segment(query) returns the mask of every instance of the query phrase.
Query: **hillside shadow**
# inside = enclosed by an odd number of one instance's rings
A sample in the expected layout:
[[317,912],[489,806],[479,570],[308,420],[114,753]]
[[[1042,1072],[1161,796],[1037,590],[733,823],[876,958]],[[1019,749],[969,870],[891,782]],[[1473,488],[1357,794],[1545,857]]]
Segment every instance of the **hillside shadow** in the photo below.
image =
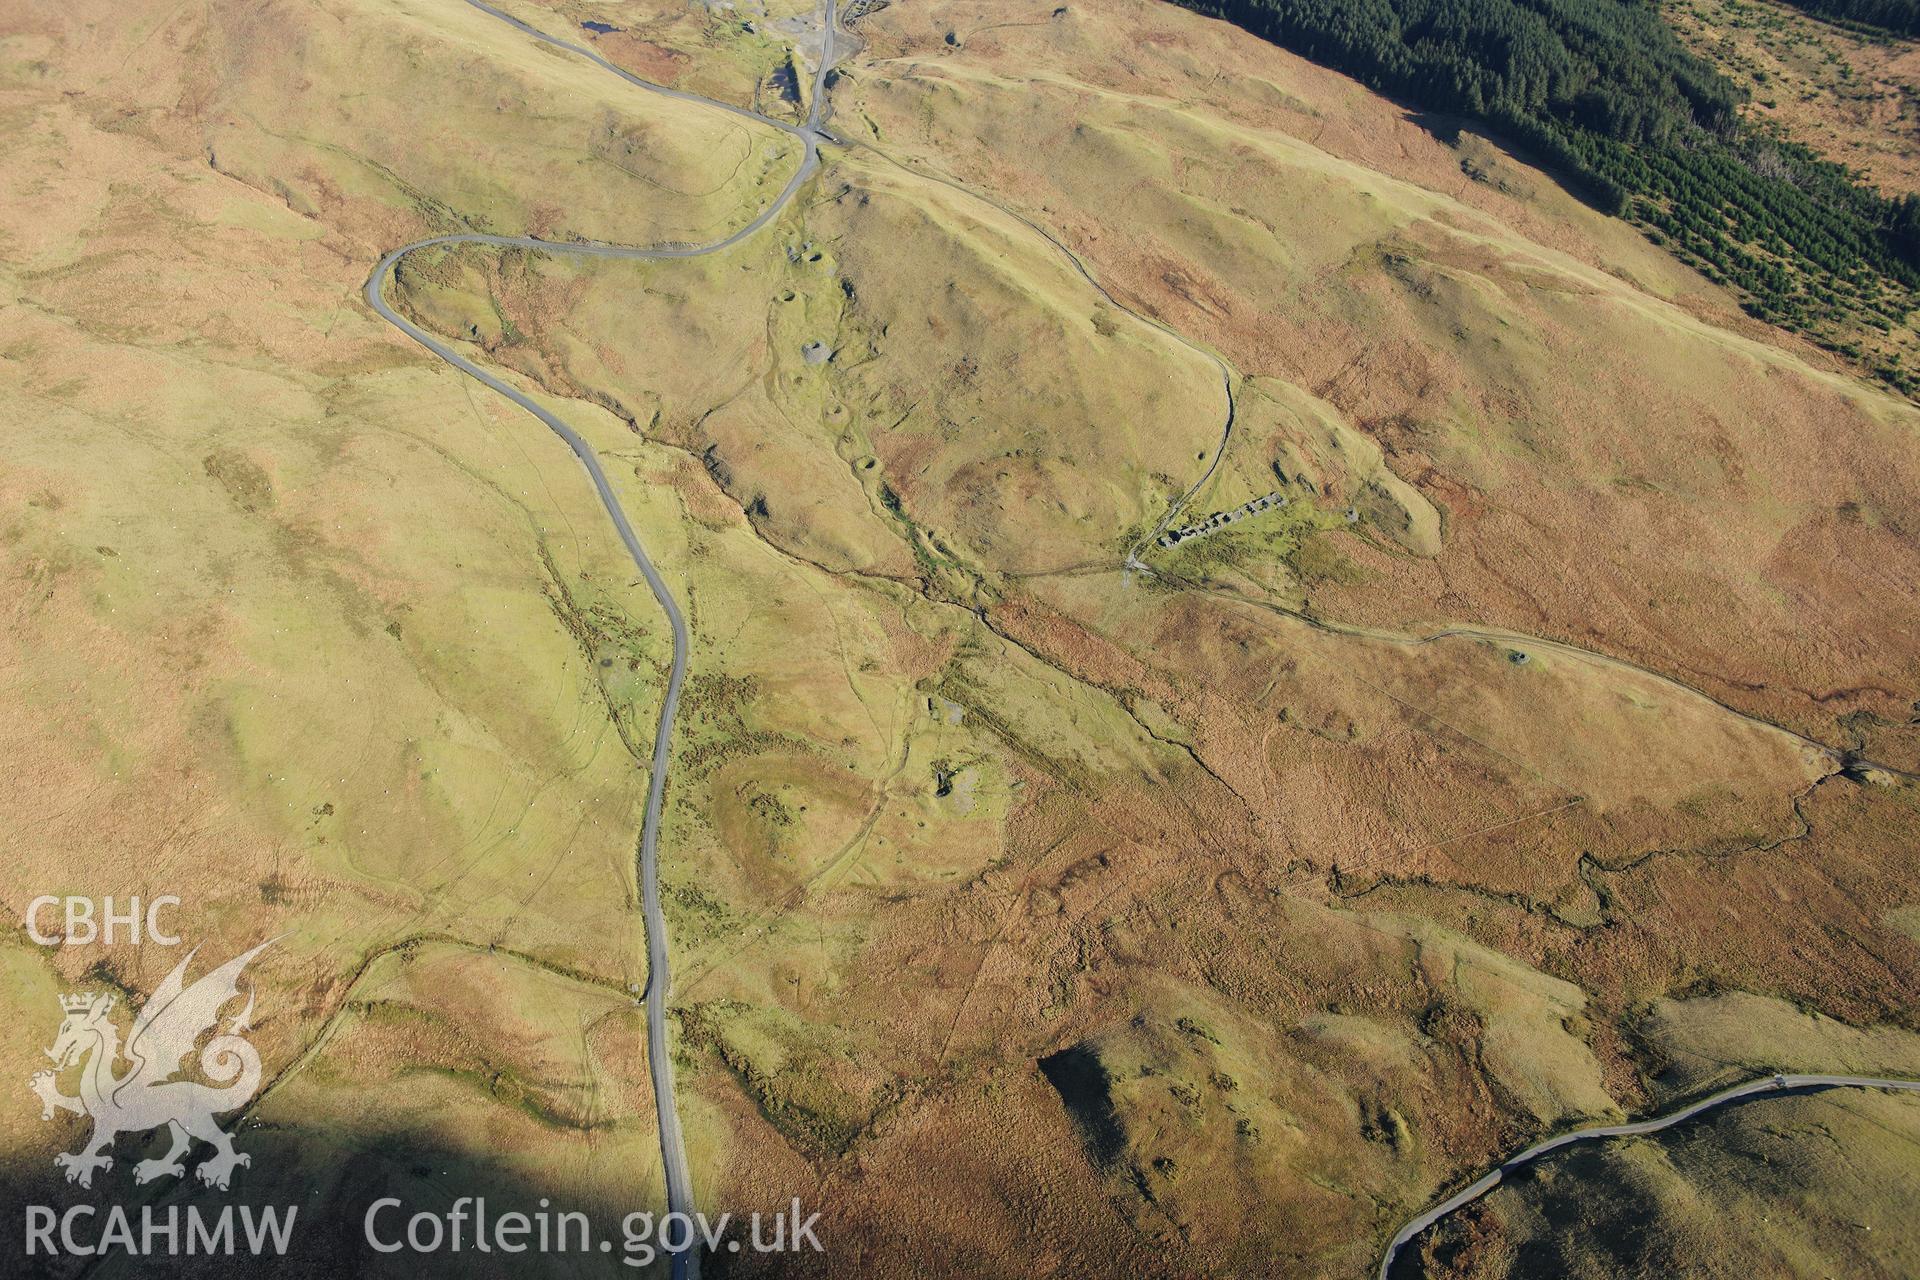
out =
[[[278,1280],[375,1280],[628,1278],[664,1278],[670,1273],[663,1251],[648,1261],[652,1219],[637,1243],[626,1232],[628,1214],[660,1211],[657,1203],[618,1203],[582,1179],[529,1177],[494,1156],[456,1149],[438,1134],[404,1131],[357,1132],[247,1122],[234,1134],[237,1148],[251,1156],[251,1165],[236,1171],[230,1192],[206,1189],[192,1175],[193,1166],[211,1150],[199,1145],[187,1157],[188,1175],[135,1186],[132,1165],[165,1149],[163,1137],[121,1138],[114,1167],[95,1173],[91,1190],[68,1184],[43,1151],[0,1154],[0,1274],[11,1280],[237,1280],[272,1277]],[[489,1221],[517,1211],[532,1219],[525,1253],[479,1252],[467,1225],[461,1249],[380,1251],[369,1242],[365,1224],[369,1209],[385,1197],[402,1203],[379,1211],[374,1226],[382,1243],[404,1243],[409,1217],[422,1211],[442,1217],[462,1197],[484,1198]],[[101,1243],[116,1205],[129,1222],[137,1248],[147,1214],[179,1223],[173,1254],[168,1254],[164,1232],[154,1232],[151,1255],[47,1256],[38,1237],[29,1255],[28,1206],[42,1206],[54,1214],[53,1242],[62,1240],[58,1221],[71,1213],[76,1244]],[[707,1278],[821,1274],[824,1257],[757,1256],[743,1243],[744,1258],[713,1254],[702,1268]],[[284,1256],[245,1249],[247,1213],[257,1225],[267,1209],[293,1215]],[[194,1213],[211,1226],[230,1210],[235,1256],[207,1256],[203,1248],[187,1253],[187,1222]],[[578,1219],[566,1223],[565,1250],[553,1248],[564,1212],[585,1215],[586,1242]],[[547,1214],[549,1249],[538,1249],[538,1214]],[[651,1170],[635,1170],[635,1183],[652,1180]],[[600,1168],[595,1182],[617,1181]],[[780,1205],[752,1206],[769,1215]]]

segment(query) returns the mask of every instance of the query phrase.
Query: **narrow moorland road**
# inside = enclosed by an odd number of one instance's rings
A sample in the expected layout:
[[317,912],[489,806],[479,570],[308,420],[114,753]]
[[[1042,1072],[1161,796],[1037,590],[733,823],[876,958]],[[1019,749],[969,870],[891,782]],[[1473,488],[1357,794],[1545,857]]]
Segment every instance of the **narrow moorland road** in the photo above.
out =
[[[720,252],[755,234],[777,216],[818,167],[822,112],[827,76],[835,60],[836,0],[823,0],[821,51],[806,122],[797,126],[738,106],[658,85],[628,73],[589,48],[552,36],[479,0],[465,2],[545,43],[579,55],[643,90],[740,116],[789,135],[802,144],[802,161],[779,195],[752,220],[726,238],[707,245],[639,247],[597,242],[556,242],[529,237],[460,233],[431,237],[396,248],[380,260],[365,284],[364,297],[373,310],[436,356],[534,415],[566,443],[588,474],[615,529],[670,624],[674,651],[656,730],[638,862],[648,953],[646,1004],[648,1063],[657,1112],[669,1212],[691,1216],[695,1208],[677,1105],[664,1013],[671,986],[667,938],[658,885],[658,841],[673,726],[687,669],[689,635],[680,607],[634,532],[600,462],[590,445],[567,423],[500,378],[486,371],[395,311],[384,299],[384,286],[397,263],[415,251],[463,244],[530,249],[547,253],[621,259],[687,259]],[[673,1255],[674,1280],[697,1280],[700,1268],[698,1244]]]
[[1704,1112],[1761,1096],[1778,1096],[1784,1092],[1841,1088],[1877,1088],[1920,1092],[1920,1081],[1872,1077],[1780,1074],[1756,1079],[1704,1097],[1666,1115],[1632,1123],[1589,1127],[1542,1141],[1513,1156],[1475,1182],[1407,1223],[1391,1240],[1380,1263],[1377,1280],[1389,1280],[1390,1272],[1404,1248],[1426,1229],[1449,1214],[1492,1190],[1509,1174],[1558,1149],[1579,1142],[1649,1134],[1674,1126]]
[[[451,233],[409,243],[383,256],[363,289],[368,306],[435,356],[532,414],[565,442],[586,471],[613,526],[669,622],[673,644],[672,663],[656,729],[637,868],[647,937],[648,967],[646,1006],[649,1068],[657,1112],[669,1212],[691,1216],[695,1208],[677,1105],[664,1013],[671,986],[667,938],[658,885],[658,841],[673,728],[688,664],[689,634],[679,605],[638,539],[595,452],[563,419],[396,312],[384,299],[385,284],[399,261],[416,251],[462,244],[525,249],[552,254],[635,260],[688,259],[721,252],[752,236],[777,217],[820,165],[819,143],[832,140],[822,129],[821,115],[840,30],[835,0],[823,0],[821,49],[806,120],[798,126],[745,108],[650,82],[613,64],[593,50],[546,33],[480,0],[463,1],[537,40],[582,57],[643,91],[704,106],[761,124],[794,138],[802,147],[801,163],[775,199],[748,223],[721,240],[705,245],[637,246],[474,233]],[[1659,1118],[1575,1131],[1535,1144],[1400,1228],[1387,1248],[1378,1273],[1385,1280],[1405,1247],[1435,1222],[1496,1187],[1506,1175],[1562,1147],[1578,1142],[1658,1132],[1708,1110],[1783,1091],[1852,1087],[1920,1091],[1920,1081],[1829,1075],[1776,1075],[1729,1088]],[[1232,436],[1235,412],[1232,373],[1223,360],[1162,325],[1155,324],[1213,362],[1221,373],[1227,403],[1220,439],[1201,479],[1176,498],[1159,524],[1125,554],[1124,570],[1154,572],[1138,558],[1215,474]],[[698,1244],[673,1256],[674,1280],[699,1277]],[[1496,635],[1458,628],[1410,642],[1424,643],[1452,635],[1492,638]],[[1106,292],[1065,245],[1043,230],[1100,292]],[[1538,646],[1537,638],[1498,636]]]

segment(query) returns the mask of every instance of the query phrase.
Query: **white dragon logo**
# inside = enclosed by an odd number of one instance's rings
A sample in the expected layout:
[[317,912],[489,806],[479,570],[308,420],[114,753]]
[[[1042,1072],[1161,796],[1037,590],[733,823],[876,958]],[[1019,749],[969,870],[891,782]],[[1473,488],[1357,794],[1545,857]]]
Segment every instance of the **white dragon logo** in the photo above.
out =
[[[43,1121],[60,1109],[93,1119],[92,1137],[75,1152],[57,1154],[53,1163],[65,1169],[67,1180],[88,1188],[95,1170],[110,1168],[113,1143],[121,1133],[142,1133],[165,1126],[170,1130],[172,1147],[161,1158],[140,1160],[135,1167],[135,1182],[143,1184],[163,1175],[184,1176],[182,1158],[196,1138],[211,1145],[216,1153],[198,1165],[196,1175],[208,1186],[227,1190],[234,1168],[252,1163],[212,1117],[244,1106],[258,1088],[262,1078],[259,1054],[240,1033],[248,1029],[254,1002],[250,991],[246,1007],[200,1050],[200,1070],[217,1085],[174,1079],[203,1033],[215,1027],[221,1009],[239,994],[237,980],[245,965],[272,943],[271,939],[185,986],[184,975],[197,949],[180,962],[139,1010],[123,1052],[118,1030],[108,1016],[116,1001],[112,994],[60,996],[66,1016],[48,1053],[57,1066],[34,1074],[29,1084],[43,1104]],[[60,1094],[55,1082],[56,1073],[84,1060],[77,1098]],[[116,1077],[113,1065],[124,1058],[130,1069]]]

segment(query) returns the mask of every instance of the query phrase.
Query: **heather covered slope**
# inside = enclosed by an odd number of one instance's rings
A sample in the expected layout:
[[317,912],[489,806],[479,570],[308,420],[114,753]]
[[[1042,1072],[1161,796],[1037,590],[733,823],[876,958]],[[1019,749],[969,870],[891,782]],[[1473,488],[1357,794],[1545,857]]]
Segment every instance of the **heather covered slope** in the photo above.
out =
[[[1448,144],[1357,84],[1178,7],[1121,0],[1033,7],[901,1],[856,23],[865,48],[835,77],[823,171],[763,234],[710,259],[632,264],[469,249],[411,259],[388,290],[394,306],[556,408],[594,448],[686,613],[693,642],[661,841],[682,1121],[703,1209],[818,1208],[825,1256],[734,1263],[743,1274],[1141,1275],[1176,1253],[1205,1274],[1365,1275],[1392,1229],[1436,1194],[1550,1128],[1655,1109],[1794,1048],[1794,1067],[1916,1072],[1915,789],[1844,751],[1911,768],[1919,414],[1739,311],[1732,297],[1481,138]],[[328,7],[139,7],[112,29],[48,5],[11,20],[1,70],[18,182],[1,200],[4,626],[0,899],[185,889],[209,949],[289,933],[262,979],[258,1043],[279,1075],[255,1114],[279,1144],[253,1189],[320,1188],[319,1215],[431,1161],[441,1180],[657,1209],[657,1145],[634,985],[644,980],[632,857],[668,633],[563,444],[385,327],[359,297],[367,269],[394,244],[462,226],[644,242],[743,225],[795,162],[786,140],[613,86],[451,0],[329,0]],[[556,33],[606,21],[596,47],[640,72],[745,102],[779,84],[789,7],[732,16],[570,2],[512,7]],[[3,951],[21,1011],[0,1040],[0,1072],[27,1073],[55,994],[84,980],[150,990],[170,956],[39,951],[16,935]],[[1232,431],[1183,522],[1280,492],[1288,503],[1127,570],[1126,553],[1214,463],[1232,395]],[[66,1137],[23,1108],[0,1116],[0,1152],[36,1171]],[[410,50],[394,84],[360,73],[377,38]]]
[[[1284,380],[1387,449],[1391,469],[1445,513],[1441,554],[1411,557],[1367,527],[1334,538],[1352,570],[1322,575],[1307,594],[1328,617],[1419,627],[1469,619],[1566,639],[1653,666],[1740,707],[1831,738],[1846,724],[1873,735],[1910,715],[1914,641],[1913,409],[1866,388],[1783,336],[1744,324],[1727,296],[1683,272],[1629,229],[1581,211],[1546,179],[1469,136],[1452,149],[1345,81],[1217,23],[1171,18],[1149,5],[1114,8],[1105,21],[1035,9],[1028,25],[990,26],[965,6],[892,10],[877,21],[872,58],[890,74],[850,74],[841,111],[860,114],[874,147],[987,187],[1097,261],[1115,292],[1220,352],[1240,373]],[[1336,454],[1311,470],[1335,505],[1352,500]],[[1241,454],[1251,486],[1267,460]]]

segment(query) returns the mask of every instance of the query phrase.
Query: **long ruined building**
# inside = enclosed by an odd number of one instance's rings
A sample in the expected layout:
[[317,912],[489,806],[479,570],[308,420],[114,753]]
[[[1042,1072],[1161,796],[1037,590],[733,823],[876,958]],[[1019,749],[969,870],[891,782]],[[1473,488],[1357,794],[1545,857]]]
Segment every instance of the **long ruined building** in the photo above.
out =
[[1289,500],[1277,491],[1254,499],[1233,510],[1213,514],[1203,521],[1182,528],[1170,530],[1160,536],[1157,543],[1162,547],[1173,547],[1184,541],[1200,537],[1267,510],[1284,507]]

